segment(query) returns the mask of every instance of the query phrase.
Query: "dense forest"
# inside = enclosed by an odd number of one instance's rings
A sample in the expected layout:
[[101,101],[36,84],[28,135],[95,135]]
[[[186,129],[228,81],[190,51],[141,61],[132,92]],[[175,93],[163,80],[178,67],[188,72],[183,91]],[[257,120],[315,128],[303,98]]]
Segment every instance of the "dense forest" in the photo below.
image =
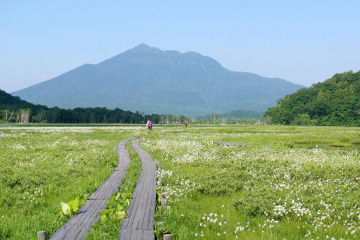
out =
[[125,111],[117,108],[112,110],[105,108],[95,107],[97,108],[87,108],[63,109],[56,107],[49,108],[45,106],[32,104],[23,100],[18,97],[13,96],[0,89],[0,122],[4,122],[11,123],[11,122],[22,123],[38,122],[43,123],[146,123],[146,119],[152,119],[154,123],[167,122],[172,121],[176,117],[171,115],[164,115],[154,114],[148,115],[138,112]]
[[309,89],[302,88],[293,94],[287,95],[285,98],[279,99],[277,107],[269,108],[266,112],[264,116],[269,119],[275,124],[298,125],[318,125],[323,126],[327,125],[336,126],[360,126],[360,71],[356,73],[351,71],[340,74],[336,74],[331,78],[323,82],[312,85]]

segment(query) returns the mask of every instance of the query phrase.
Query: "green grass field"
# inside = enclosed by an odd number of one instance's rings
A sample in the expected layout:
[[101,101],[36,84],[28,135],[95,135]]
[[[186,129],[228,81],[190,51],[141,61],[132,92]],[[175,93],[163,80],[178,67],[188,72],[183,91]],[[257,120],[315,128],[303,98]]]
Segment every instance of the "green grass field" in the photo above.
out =
[[[360,192],[359,188],[360,172],[359,142],[360,128],[324,127],[250,126],[238,126],[175,128],[162,129],[159,134],[153,134],[142,144],[159,163],[159,176],[164,184],[158,188],[158,193],[166,193],[171,208],[158,207],[156,221],[165,223],[155,227],[159,237],[166,232],[171,232],[176,239],[328,239],[354,239],[359,237],[360,207]],[[240,142],[252,144],[250,146],[225,147],[213,144],[213,142]]]
[[113,171],[118,162],[118,155],[115,148],[120,141],[139,133],[139,127],[57,127],[8,127],[0,129],[0,165],[0,239],[37,239],[36,231],[46,231],[49,237],[66,222],[67,218],[60,217],[61,202],[68,202],[75,199],[80,194],[90,194],[100,186]]
[[[118,161],[117,152],[113,149],[122,140],[132,136],[147,136],[141,146],[151,154],[158,166],[158,178],[164,184],[158,187],[158,193],[166,193],[169,207],[159,206],[156,213],[155,231],[159,238],[169,231],[175,239],[343,239],[355,239],[360,237],[360,155],[360,128],[329,127],[259,126],[255,125],[191,126],[187,128],[155,126],[152,134],[146,132],[145,127],[117,126],[62,126],[20,127],[8,126],[0,128],[0,239],[36,239],[36,231],[47,231],[49,237],[67,220],[59,216],[60,202],[69,202],[81,194],[90,194],[110,175]],[[94,229],[93,239],[100,239],[104,235],[116,239],[118,232],[110,233],[99,224]],[[213,142],[239,142],[252,144],[248,146],[227,147],[213,144]]]

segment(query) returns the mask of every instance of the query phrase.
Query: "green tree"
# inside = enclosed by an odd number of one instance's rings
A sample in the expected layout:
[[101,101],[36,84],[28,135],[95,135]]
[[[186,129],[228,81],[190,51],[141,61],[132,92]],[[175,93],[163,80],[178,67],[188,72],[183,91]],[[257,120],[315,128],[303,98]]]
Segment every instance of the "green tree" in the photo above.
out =
[[295,93],[278,100],[277,107],[269,108],[264,115],[264,117],[271,117],[272,123],[279,124],[299,124],[304,125],[308,124],[329,125],[360,126],[360,72],[354,73],[350,71],[340,74],[336,74],[331,78],[321,83],[313,84],[309,89],[300,89]]
[[214,111],[214,113],[212,113],[212,118],[214,126],[216,123],[216,119],[217,115]]

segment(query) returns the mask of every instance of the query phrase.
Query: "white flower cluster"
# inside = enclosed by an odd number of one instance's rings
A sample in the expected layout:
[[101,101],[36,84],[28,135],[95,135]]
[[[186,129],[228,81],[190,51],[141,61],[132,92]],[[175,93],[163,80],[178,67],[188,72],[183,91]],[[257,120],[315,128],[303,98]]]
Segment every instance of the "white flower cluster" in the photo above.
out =
[[184,179],[178,178],[174,181],[176,182],[171,181],[171,177],[173,176],[173,172],[169,170],[167,170],[159,169],[156,173],[157,179],[161,181],[164,177],[170,178],[170,182],[174,183],[162,186],[158,186],[158,191],[165,194],[169,203],[177,201],[179,201],[181,197],[186,197],[188,193],[194,191],[197,186],[196,182],[192,182],[188,179]]
[[14,144],[10,147],[17,150],[27,150],[26,146],[24,146],[21,144]]
[[160,192],[164,193],[168,198],[169,203],[173,202],[178,201],[183,197],[187,197],[187,194],[195,190],[197,186],[196,182],[192,182],[188,179],[180,179],[178,178],[173,185],[169,185],[161,186],[158,187]]
[[[246,169],[244,184],[241,190],[243,194],[250,194],[255,191],[261,186],[270,190],[271,197],[276,199],[281,196],[280,200],[273,202],[272,210],[265,214],[266,221],[258,227],[265,228],[277,228],[278,222],[293,221],[301,228],[303,233],[302,237],[316,238],[324,233],[329,239],[333,238],[332,233],[347,230],[345,234],[359,237],[360,231],[360,207],[356,198],[360,192],[360,177],[359,173],[360,153],[356,148],[342,149],[326,147],[322,148],[289,147],[283,142],[280,147],[266,147],[253,145],[252,147],[240,147],[225,149],[212,144],[210,142],[231,139],[260,138],[269,137],[273,138],[277,136],[293,138],[303,138],[297,133],[282,133],[264,130],[263,132],[251,133],[247,132],[241,133],[185,132],[166,137],[159,140],[145,141],[146,147],[151,151],[161,151],[163,156],[161,161],[173,164],[174,168],[197,167],[205,172],[207,167],[213,167],[230,172],[229,169]],[[207,215],[205,219],[213,224],[216,218]],[[238,232],[246,229],[243,223],[235,230]],[[174,191],[173,195],[181,191],[175,191],[175,185],[168,189]],[[351,134],[358,136],[358,129]],[[197,232],[198,236],[205,233]],[[219,231],[220,236],[225,234]],[[202,224],[209,225],[203,221]]]
[[156,171],[156,175],[157,179],[161,180],[162,179],[166,176],[170,177],[174,174],[173,173],[171,170],[167,170],[159,169]]
[[42,189],[38,187],[36,187],[34,191],[35,192],[31,192],[27,191],[23,194],[22,200],[27,201],[31,203],[38,203],[39,198],[43,197],[44,194],[43,193]]

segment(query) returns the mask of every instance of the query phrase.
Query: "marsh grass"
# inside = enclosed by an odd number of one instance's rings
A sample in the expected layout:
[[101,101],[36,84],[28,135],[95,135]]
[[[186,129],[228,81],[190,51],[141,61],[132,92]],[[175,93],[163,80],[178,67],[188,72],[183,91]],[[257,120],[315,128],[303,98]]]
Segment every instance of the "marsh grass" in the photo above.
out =
[[108,129],[73,127],[57,127],[6,128],[0,130],[0,135],[4,137],[0,145],[0,195],[0,239],[37,239],[36,231],[46,231],[48,238],[68,220],[64,217],[60,217],[61,202],[68,202],[75,199],[80,194],[91,194],[102,184],[113,171],[118,161],[118,155],[114,148],[120,141],[133,135],[137,130],[125,130],[120,127]]
[[[36,231],[46,230],[50,237],[67,219],[59,217],[60,201],[69,202],[81,193],[90,194],[108,178],[118,161],[117,153],[113,148],[118,145],[119,141],[134,135],[147,135],[141,146],[150,153],[158,167],[157,177],[164,184],[156,190],[167,195],[170,209],[158,205],[156,214],[155,231],[159,239],[168,231],[176,239],[358,239],[360,235],[360,156],[360,128],[333,127],[259,126],[255,125],[199,126],[191,125],[187,128],[163,127],[155,126],[153,133],[147,134],[144,127],[139,128],[106,126],[98,127],[50,127],[36,128],[29,126],[18,128],[12,126],[6,129],[0,129],[0,154],[0,239],[36,239]],[[94,226],[92,239],[117,238],[121,222]],[[253,146],[227,147],[214,145],[213,142],[248,142]],[[122,185],[121,192],[132,192],[133,183],[129,185]],[[129,169],[129,178],[136,179],[135,169]],[[137,160],[137,155],[129,148],[132,159]]]
[[[175,239],[354,239],[359,238],[360,222],[360,168],[359,145],[351,144],[360,140],[360,128],[326,127],[244,126],[191,127],[185,130],[162,128],[158,139],[148,139],[142,144],[159,163],[160,171],[171,174],[158,174],[164,184],[158,191],[167,193],[170,210],[163,207],[158,208],[155,221],[165,223],[154,227],[159,240],[164,233],[170,232]],[[225,147],[212,144],[212,142],[243,142],[252,143],[251,147]]]

